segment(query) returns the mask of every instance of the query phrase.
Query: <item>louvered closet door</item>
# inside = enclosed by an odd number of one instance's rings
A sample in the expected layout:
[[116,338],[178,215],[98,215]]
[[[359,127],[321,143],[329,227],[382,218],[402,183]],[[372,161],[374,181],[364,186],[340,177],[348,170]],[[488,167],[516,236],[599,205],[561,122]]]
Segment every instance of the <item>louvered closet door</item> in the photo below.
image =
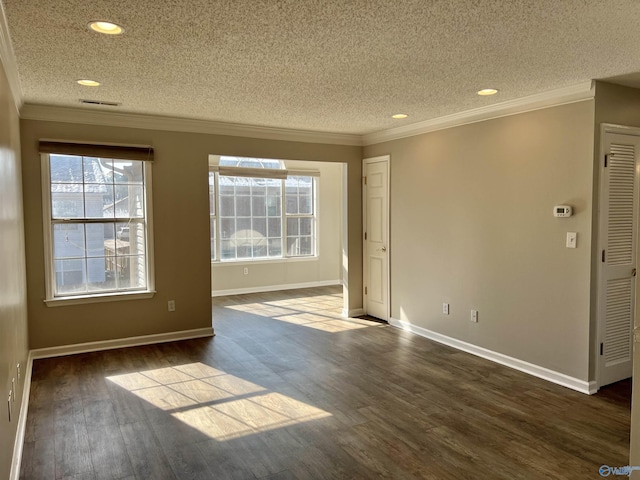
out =
[[636,261],[636,234],[638,210],[638,156],[640,152],[640,137],[607,133],[605,137],[606,166],[602,170],[603,177],[600,219],[601,230],[600,235],[602,248],[599,293],[599,336],[600,340],[598,385],[603,386],[632,376],[632,334],[634,318],[636,279],[635,275]]

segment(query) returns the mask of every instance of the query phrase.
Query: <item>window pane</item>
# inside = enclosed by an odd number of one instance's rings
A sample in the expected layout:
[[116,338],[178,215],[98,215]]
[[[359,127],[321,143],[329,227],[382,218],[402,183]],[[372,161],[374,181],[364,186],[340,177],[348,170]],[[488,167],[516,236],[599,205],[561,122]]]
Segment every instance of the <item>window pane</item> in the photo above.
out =
[[236,215],[240,217],[247,217],[251,216],[251,197],[247,196],[236,196]]
[[53,231],[53,242],[54,258],[58,259],[62,258],[79,257],[81,258],[85,256],[85,236],[84,225],[80,224],[55,224]]
[[129,256],[119,257],[121,268],[117,276],[117,283],[119,288],[135,289],[146,288],[146,258],[142,255],[137,256]]
[[104,166],[101,159],[92,157],[82,157],[83,163],[83,175],[85,184],[96,184],[100,185],[111,184],[113,183],[113,169],[111,160],[104,160]]
[[246,237],[250,236],[251,226],[251,218],[236,218],[236,233],[235,231],[236,236]]
[[313,177],[307,176],[293,176],[287,178],[286,182],[287,208],[287,214],[313,214],[313,189],[314,181]]
[[57,294],[76,293],[84,293],[86,289],[85,281],[86,269],[85,259],[74,259],[72,260],[54,260],[55,284],[55,290]]
[[266,201],[264,196],[253,196],[252,199],[252,210],[251,212],[253,216],[262,216],[262,217],[266,216]]
[[280,238],[281,236],[281,220],[278,216],[278,218],[269,218],[268,221],[268,237],[273,238]]
[[114,183],[121,184],[134,184],[143,185],[143,161],[136,161],[114,160],[113,164],[114,176]]
[[97,292],[109,289],[109,290],[114,289],[116,284],[115,279],[113,276],[107,274],[107,263],[105,257],[87,258],[87,272],[88,292]]
[[301,237],[300,240],[300,244],[299,255],[312,255],[313,253],[313,239],[310,237]]
[[[106,233],[110,233],[109,227],[113,230],[113,224],[87,224],[83,227],[85,228],[86,244],[86,257],[104,257],[107,246],[107,242]],[[110,226],[105,230],[106,225]]]
[[216,218],[212,217],[210,219],[210,232],[211,256],[211,260],[215,260],[216,258]]
[[271,217],[276,217],[281,218],[281,198],[279,194],[271,194],[266,198],[267,206],[267,215]]
[[266,218],[255,218],[254,216],[252,223],[253,236],[255,237],[257,233],[258,234],[263,237],[267,237],[267,222]]
[[225,195],[220,197],[220,216],[235,216],[235,200],[233,196],[229,196]]
[[243,157],[220,156],[219,165],[224,166],[233,166],[249,168],[258,168],[279,169],[283,168],[281,160]]
[[50,155],[50,164],[51,182],[52,184],[63,183],[72,183],[83,184],[83,176],[82,157],[78,156],[62,155]]
[[282,256],[282,245],[281,240],[282,239],[279,238],[275,239],[269,239],[268,251],[268,255],[271,257],[277,257]]
[[115,185],[116,200],[115,205],[115,216],[121,218],[129,217],[140,218],[144,218],[144,191],[142,185]]
[[251,180],[251,193],[253,196],[257,196],[261,195],[262,196],[266,195],[267,189],[267,183],[269,179],[256,178]]
[[301,235],[311,236],[312,232],[312,227],[313,219],[309,217],[305,217],[307,218],[300,218],[299,225],[299,231]]
[[300,256],[313,255],[315,252],[315,240],[314,223],[315,219],[312,217],[289,217],[287,220],[287,254],[290,256]]
[[216,211],[215,185],[215,172],[209,171],[209,198],[210,214],[215,216]]
[[84,205],[83,186],[74,184],[51,184],[52,219],[79,218],[84,217]]
[[299,218],[295,217],[297,218],[287,218],[287,236],[295,236],[299,234]]
[[221,224],[221,238],[226,239],[230,238],[235,232],[235,218],[223,218],[220,220]]
[[297,192],[292,192],[287,189],[286,196],[286,214],[297,214],[299,213]]

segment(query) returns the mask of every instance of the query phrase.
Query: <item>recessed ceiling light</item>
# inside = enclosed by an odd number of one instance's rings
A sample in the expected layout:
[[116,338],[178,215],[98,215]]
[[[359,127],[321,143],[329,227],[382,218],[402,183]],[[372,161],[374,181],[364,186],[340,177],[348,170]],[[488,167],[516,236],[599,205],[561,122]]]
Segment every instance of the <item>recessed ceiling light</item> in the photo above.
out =
[[408,117],[408,115],[406,114],[395,114],[391,116],[393,117],[391,118],[396,119],[403,119]]
[[498,90],[493,88],[487,88],[478,91],[477,94],[481,96],[489,96],[498,93]]
[[89,28],[99,33],[111,35],[118,35],[124,33],[124,28],[121,26],[110,22],[100,21],[89,22]]
[[82,80],[77,80],[77,82],[79,85],[92,87],[96,87],[100,85],[100,82],[94,81],[95,80],[84,79],[80,79]]

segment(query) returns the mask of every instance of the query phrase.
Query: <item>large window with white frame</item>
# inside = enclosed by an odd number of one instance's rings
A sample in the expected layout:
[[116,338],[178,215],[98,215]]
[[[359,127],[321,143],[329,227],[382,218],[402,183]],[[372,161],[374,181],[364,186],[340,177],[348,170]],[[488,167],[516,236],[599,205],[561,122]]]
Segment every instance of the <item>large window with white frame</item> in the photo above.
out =
[[240,261],[297,257],[314,257],[317,253],[317,171],[287,171],[281,160],[223,156],[216,156],[209,173],[210,226],[211,230],[211,261]]
[[45,255],[47,262],[47,300],[66,300],[128,294],[151,294],[153,289],[150,189],[151,162],[138,160],[58,153],[43,153],[43,195],[45,242]]

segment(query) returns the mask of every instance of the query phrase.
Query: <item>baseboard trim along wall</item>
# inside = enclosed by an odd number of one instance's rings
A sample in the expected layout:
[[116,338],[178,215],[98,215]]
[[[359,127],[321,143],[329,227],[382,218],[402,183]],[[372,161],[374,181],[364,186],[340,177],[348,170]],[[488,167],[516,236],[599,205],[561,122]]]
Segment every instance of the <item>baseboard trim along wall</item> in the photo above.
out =
[[395,327],[403,329],[437,342],[486,359],[568,388],[572,389],[581,393],[590,394],[596,393],[597,389],[596,382],[591,382],[585,381],[542,367],[490,350],[417,326],[405,321],[391,318],[389,324]]
[[165,333],[140,336],[130,337],[118,339],[83,343],[31,350],[30,354],[32,359],[48,358],[67,355],[121,348],[190,339],[215,336],[212,326],[206,328],[196,329]]
[[353,318],[361,316],[365,314],[363,307],[358,309],[353,309],[349,310],[345,309],[342,310],[342,316],[344,317]]
[[259,293],[277,291],[328,286],[342,285],[342,280],[330,280],[328,281],[323,281],[299,283],[291,284],[273,285],[254,287],[242,288],[223,290],[215,290],[211,292],[211,296],[214,297],[243,294]]
[[29,353],[26,364],[23,389],[22,397],[15,441],[14,446],[10,473],[9,480],[18,480],[19,478],[26,429],[27,413],[30,393],[33,359],[31,353]]

